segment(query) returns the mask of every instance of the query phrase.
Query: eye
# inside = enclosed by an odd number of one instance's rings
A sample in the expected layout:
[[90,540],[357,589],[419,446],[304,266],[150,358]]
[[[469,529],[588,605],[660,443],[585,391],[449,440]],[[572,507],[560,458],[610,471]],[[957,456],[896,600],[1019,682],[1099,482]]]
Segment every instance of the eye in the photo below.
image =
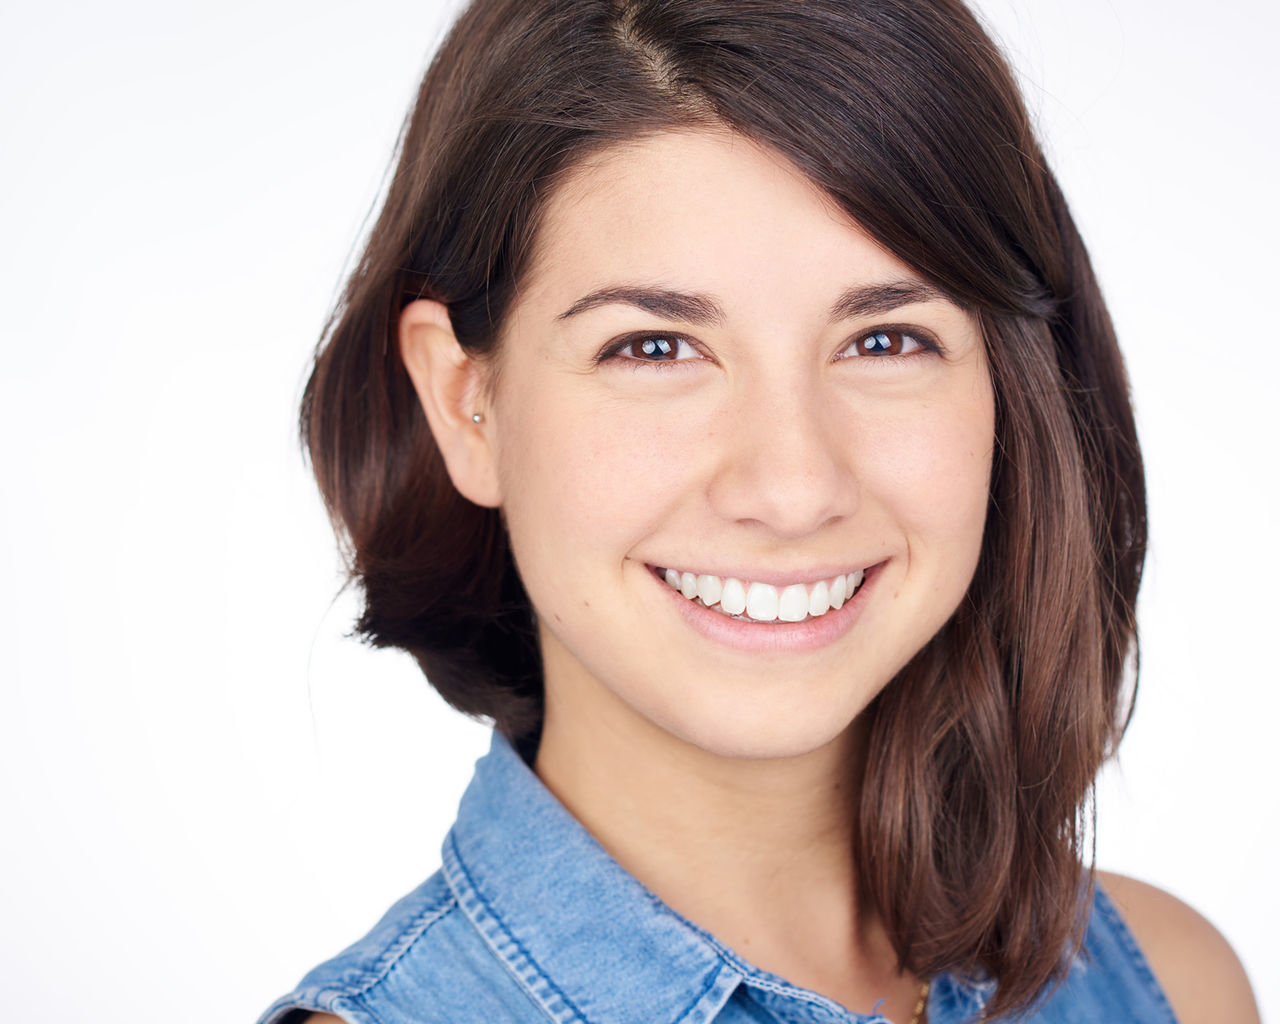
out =
[[931,350],[932,346],[919,338],[903,331],[886,329],[876,331],[858,338],[842,352],[840,358],[876,356],[904,356]]
[[631,337],[618,343],[605,352],[602,361],[613,358],[623,362],[642,363],[671,363],[703,358],[693,346],[686,339],[673,335],[652,334]]

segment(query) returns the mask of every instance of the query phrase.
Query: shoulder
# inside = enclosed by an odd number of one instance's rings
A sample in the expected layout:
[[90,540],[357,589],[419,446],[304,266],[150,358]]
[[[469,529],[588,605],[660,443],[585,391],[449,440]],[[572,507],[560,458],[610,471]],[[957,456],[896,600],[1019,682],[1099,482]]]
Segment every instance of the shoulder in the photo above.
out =
[[308,972],[294,990],[274,1003],[258,1024],[446,1024],[457,1021],[530,1021],[544,1019],[521,979],[494,950],[495,936],[478,925],[463,907],[443,872],[439,872],[392,907],[366,936]]
[[1226,940],[1209,921],[1179,899],[1156,887],[1125,876],[1098,871],[1098,883],[1112,901],[1140,947],[1181,1024],[1199,1024],[1227,1020],[1243,1024],[1257,1024],[1259,1014],[1247,976],[1240,961]]
[[274,1003],[260,1019],[259,1024],[344,1024],[352,1022],[391,1024],[427,1024],[431,1021],[451,1019],[446,1015],[426,1011],[434,1004],[433,994],[448,987],[462,972],[449,954],[454,946],[465,945],[468,930],[458,926],[457,900],[439,872],[391,907],[367,934],[336,955],[309,970],[294,990]]

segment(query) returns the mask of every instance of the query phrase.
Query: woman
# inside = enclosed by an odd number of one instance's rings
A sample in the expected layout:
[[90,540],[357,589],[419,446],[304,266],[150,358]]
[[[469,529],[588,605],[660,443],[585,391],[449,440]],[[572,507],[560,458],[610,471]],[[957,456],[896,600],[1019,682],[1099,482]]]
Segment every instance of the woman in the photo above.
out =
[[1144,484],[1123,367],[1090,264],[1001,56],[960,2],[929,0],[477,0],[463,13],[425,77],[385,205],[319,356],[304,400],[303,425],[320,485],[367,599],[360,630],[375,643],[409,650],[448,701],[497,725],[443,851],[444,866],[350,950],[312,972],[263,1021],[666,1021],[1023,1019],[1041,1021],[1257,1019],[1247,981],[1229,948],[1206,922],[1162,892],[1082,865],[1091,782],[1128,720],[1124,682],[1145,543]]

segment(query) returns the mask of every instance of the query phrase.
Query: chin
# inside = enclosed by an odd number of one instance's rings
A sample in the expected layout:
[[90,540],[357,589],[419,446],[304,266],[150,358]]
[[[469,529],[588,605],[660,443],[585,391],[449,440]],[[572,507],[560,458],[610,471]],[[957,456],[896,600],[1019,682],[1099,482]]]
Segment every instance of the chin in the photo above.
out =
[[686,702],[673,713],[651,715],[651,721],[679,741],[713,756],[727,759],[754,760],[798,758],[826,748],[844,736],[874,695],[854,707],[839,707],[806,693],[781,703],[776,699],[743,700],[740,695],[730,705],[714,702],[699,708]]

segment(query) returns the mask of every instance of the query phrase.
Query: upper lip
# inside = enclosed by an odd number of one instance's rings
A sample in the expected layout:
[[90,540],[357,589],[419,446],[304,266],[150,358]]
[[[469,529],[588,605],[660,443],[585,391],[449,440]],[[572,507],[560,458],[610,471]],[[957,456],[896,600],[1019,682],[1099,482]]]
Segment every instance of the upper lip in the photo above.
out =
[[720,571],[706,568],[694,569],[678,563],[647,563],[651,569],[673,569],[679,573],[690,572],[696,575],[711,575],[724,579],[735,578],[741,581],[757,582],[774,586],[786,586],[798,583],[808,585],[861,570],[868,571],[876,566],[879,562],[858,563],[850,562],[839,567],[799,568],[792,570],[777,570],[769,569]]

